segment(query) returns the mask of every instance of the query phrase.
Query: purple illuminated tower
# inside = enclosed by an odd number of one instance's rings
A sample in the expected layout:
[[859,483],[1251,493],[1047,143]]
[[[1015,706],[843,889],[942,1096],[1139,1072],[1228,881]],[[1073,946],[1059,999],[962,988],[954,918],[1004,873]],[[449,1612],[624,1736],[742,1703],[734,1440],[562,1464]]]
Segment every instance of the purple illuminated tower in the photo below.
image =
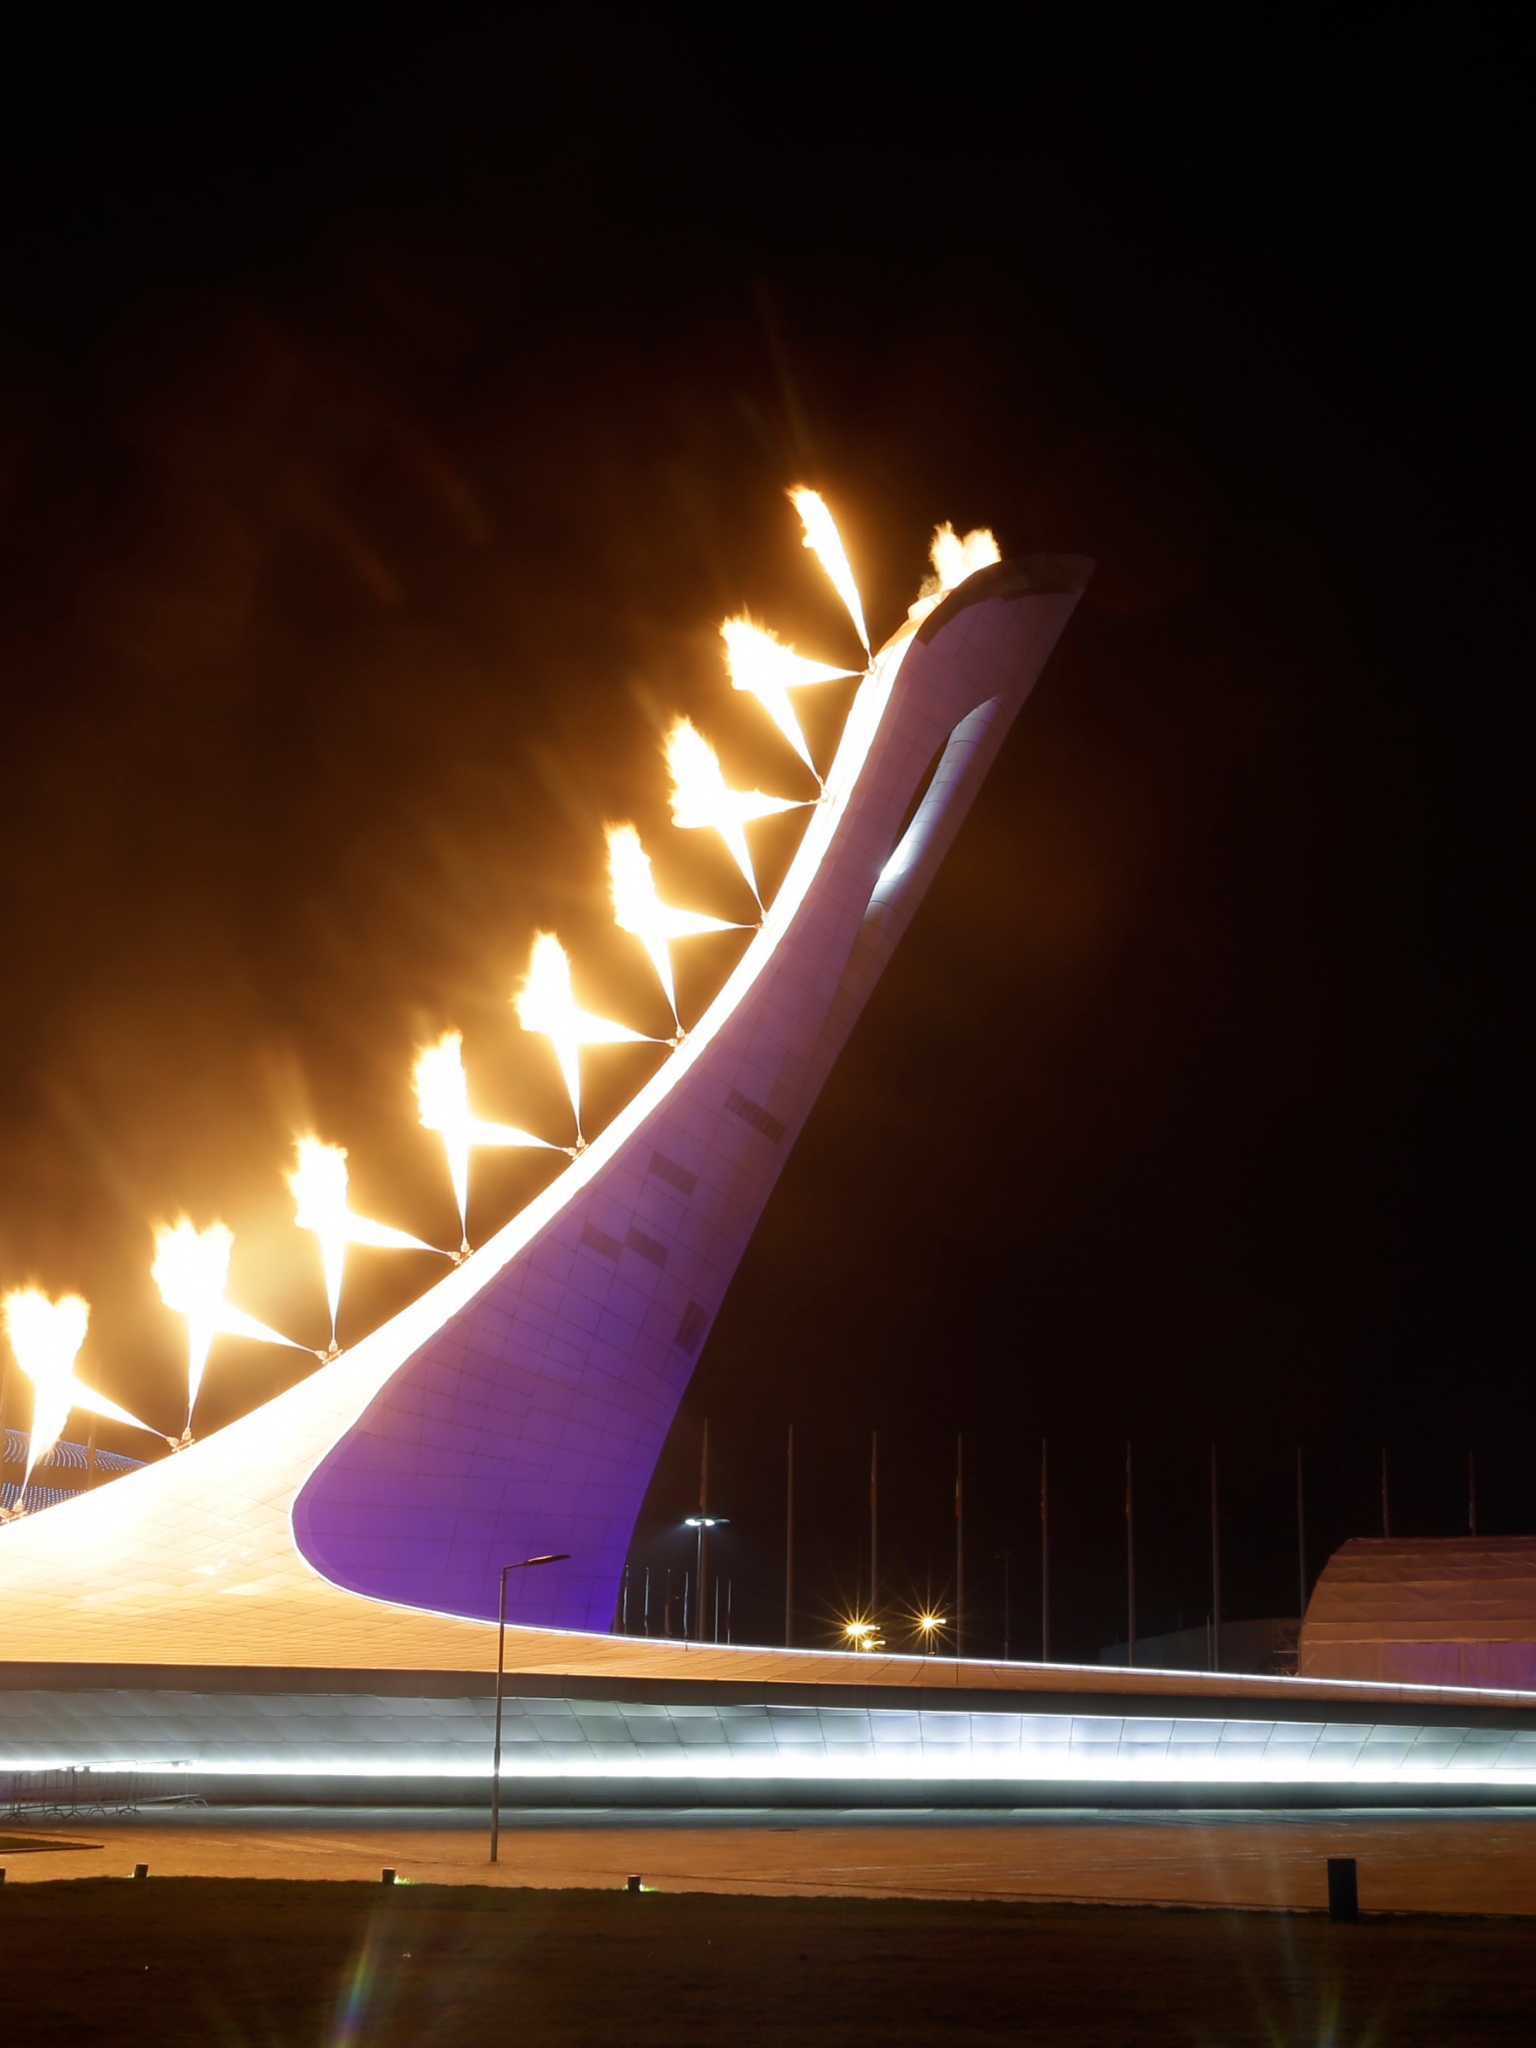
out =
[[470,1617],[495,1615],[499,1565],[532,1552],[569,1551],[568,1565],[512,1576],[508,1617],[527,1624],[603,1632],[611,1627],[625,1555],[654,1466],[734,1270],[816,1096],[1073,608],[1089,567],[1074,557],[1003,562],[979,572],[880,652],[858,695],[827,790],[768,924],[707,1016],[628,1116],[594,1143],[588,1174],[492,1280],[412,1354],[313,1471],[295,1501],[292,1529],[303,1556],[332,1583],[377,1598]]

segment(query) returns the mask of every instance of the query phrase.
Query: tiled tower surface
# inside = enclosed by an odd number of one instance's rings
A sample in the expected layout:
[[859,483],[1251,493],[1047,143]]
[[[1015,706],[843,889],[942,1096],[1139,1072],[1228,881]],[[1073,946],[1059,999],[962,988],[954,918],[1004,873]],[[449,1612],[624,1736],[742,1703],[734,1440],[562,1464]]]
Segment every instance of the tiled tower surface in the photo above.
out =
[[[395,1374],[304,1485],[292,1517],[301,1552],[331,1582],[374,1597],[466,1616],[495,1615],[499,1566],[532,1553],[569,1551],[570,1564],[511,1576],[508,1615],[525,1624],[592,1630],[611,1628],[626,1550],[657,1458],[736,1265],[821,1085],[1073,608],[1087,565],[1053,558],[998,565],[973,577],[916,629],[883,650],[856,703],[829,789],[849,785],[813,872],[766,962],[736,999],[730,987],[695,1031],[692,1064],[521,1252]],[[901,825],[940,749],[943,756],[905,836]],[[874,720],[861,764],[860,719]]]

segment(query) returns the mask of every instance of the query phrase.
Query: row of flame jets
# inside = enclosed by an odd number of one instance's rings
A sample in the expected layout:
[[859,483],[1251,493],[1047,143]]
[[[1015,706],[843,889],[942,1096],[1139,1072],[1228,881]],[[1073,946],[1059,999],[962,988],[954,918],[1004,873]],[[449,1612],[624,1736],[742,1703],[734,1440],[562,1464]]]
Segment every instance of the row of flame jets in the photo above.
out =
[[[470,1156],[478,1147],[535,1147],[577,1154],[586,1144],[581,1128],[580,1053],[587,1046],[646,1041],[647,1035],[583,1009],[575,1000],[568,955],[556,935],[535,935],[528,973],[512,999],[521,1028],[549,1039],[571,1102],[577,1142],[563,1148],[522,1129],[477,1118],[470,1107],[460,1033],[451,1030],[417,1056],[414,1079],[420,1123],[442,1138],[461,1225],[461,1248],[450,1254],[394,1227],[358,1215],[349,1207],[347,1150],[310,1134],[296,1139],[297,1162],[287,1177],[295,1200],[295,1223],[318,1241],[332,1329],[322,1363],[338,1356],[337,1318],[349,1245],[434,1252],[456,1260],[468,1255],[467,1215]],[[25,1471],[16,1509],[0,1511],[7,1519],[22,1514],[33,1470],[53,1450],[73,1410],[161,1435],[78,1378],[77,1361],[87,1333],[90,1305],[76,1293],[53,1299],[33,1285],[8,1292],[0,1306],[12,1350],[35,1395]],[[184,1435],[165,1439],[178,1449],[191,1442],[191,1423],[213,1342],[221,1334],[306,1350],[225,1299],[234,1237],[217,1221],[202,1229],[184,1218],[157,1229],[153,1276],[165,1305],[186,1320],[187,1406]],[[713,748],[687,718],[678,717],[665,740],[674,824],[718,833],[764,914],[745,827],[802,805],[802,801],[729,786]],[[605,828],[615,923],[640,941],[658,976],[674,1021],[673,1047],[682,1040],[670,948],[678,940],[742,926],[663,902],[635,826],[623,823]],[[823,783],[792,703],[793,690],[861,674],[805,657],[743,614],[720,627],[731,685],[755,698],[813,776]],[[835,522],[819,492],[800,486],[788,493],[802,524],[804,545],[817,557],[848,613],[868,661],[871,648],[859,590]],[[982,529],[959,536],[947,523],[936,530],[930,552],[934,573],[911,612],[921,617],[969,575],[1000,558],[993,536]]]

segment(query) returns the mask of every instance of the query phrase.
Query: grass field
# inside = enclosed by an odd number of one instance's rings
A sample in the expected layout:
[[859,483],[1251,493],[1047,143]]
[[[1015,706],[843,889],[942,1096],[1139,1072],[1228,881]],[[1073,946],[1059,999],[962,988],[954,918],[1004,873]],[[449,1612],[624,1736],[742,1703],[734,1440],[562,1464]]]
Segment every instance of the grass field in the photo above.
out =
[[464,2048],[616,2043],[751,2048],[757,2043],[1090,2044],[1194,2048],[1387,2048],[1536,2040],[1536,1929],[1529,1919],[1390,1917],[1339,1927],[1318,1915],[988,1903],[502,1889],[150,1877],[33,1883],[0,1890],[5,2031],[22,2048],[86,2041],[227,2048]]

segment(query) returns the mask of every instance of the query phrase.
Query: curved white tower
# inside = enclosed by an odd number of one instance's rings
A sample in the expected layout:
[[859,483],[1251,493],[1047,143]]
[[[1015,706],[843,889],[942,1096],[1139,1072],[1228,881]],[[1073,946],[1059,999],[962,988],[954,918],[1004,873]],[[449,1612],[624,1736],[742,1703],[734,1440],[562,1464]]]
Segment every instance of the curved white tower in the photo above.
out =
[[417,1302],[307,1381],[180,1455],[0,1533],[0,1623],[10,1656],[142,1660],[146,1654],[303,1662],[317,1643],[354,1645],[358,1661],[392,1662],[408,1611],[437,1638],[448,1617],[494,1617],[500,1565],[535,1552],[569,1551],[569,1562],[509,1580],[509,1618],[539,1628],[607,1632],[634,1523],[666,1434],[742,1251],[821,1085],[1077,600],[1088,566],[1073,558],[987,566],[879,651],[859,684],[832,767],[784,883],[719,996],[629,1105],[522,1214]]

